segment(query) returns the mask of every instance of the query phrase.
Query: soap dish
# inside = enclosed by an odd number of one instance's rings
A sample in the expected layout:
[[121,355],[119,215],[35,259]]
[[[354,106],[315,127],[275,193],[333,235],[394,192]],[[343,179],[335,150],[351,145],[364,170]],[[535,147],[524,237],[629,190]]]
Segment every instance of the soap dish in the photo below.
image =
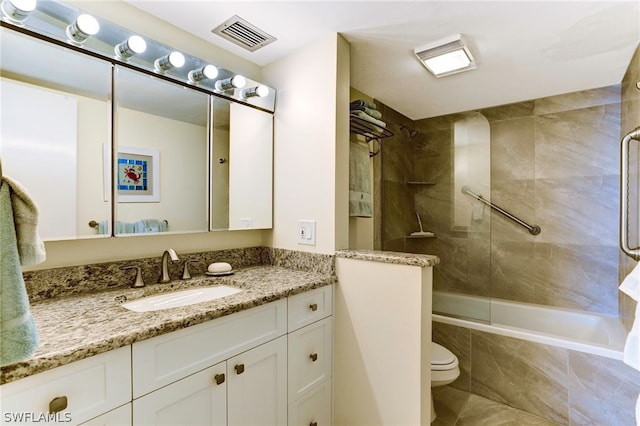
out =
[[234,271],[230,270],[232,271],[214,272],[205,271],[205,275],[209,276],[216,277],[226,276],[234,274]]

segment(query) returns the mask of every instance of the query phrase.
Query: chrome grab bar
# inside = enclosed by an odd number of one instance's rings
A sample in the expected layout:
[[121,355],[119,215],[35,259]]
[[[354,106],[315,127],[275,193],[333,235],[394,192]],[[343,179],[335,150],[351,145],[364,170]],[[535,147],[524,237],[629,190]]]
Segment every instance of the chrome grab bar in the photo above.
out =
[[631,139],[640,141],[640,127],[637,128],[625,135],[621,142],[621,150],[620,159],[621,159],[620,178],[620,248],[626,255],[636,260],[640,260],[640,247],[630,248],[628,238],[628,220],[629,210],[628,195],[629,187],[628,183],[629,175],[629,147]]
[[530,225],[496,205],[482,197],[482,195],[479,195],[470,190],[467,186],[463,186],[461,190],[463,194],[469,195],[475,198],[479,201],[487,205],[498,212],[527,229],[529,233],[533,235],[537,235],[541,233],[541,228],[537,225]]

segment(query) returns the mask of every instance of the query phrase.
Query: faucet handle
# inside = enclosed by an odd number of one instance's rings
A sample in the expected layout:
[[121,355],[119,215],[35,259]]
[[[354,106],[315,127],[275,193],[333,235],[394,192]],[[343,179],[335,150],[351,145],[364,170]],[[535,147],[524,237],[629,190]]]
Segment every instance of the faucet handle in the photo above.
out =
[[191,258],[193,259],[188,259],[184,261],[183,273],[181,279],[183,280],[190,279],[192,278],[189,271],[188,266],[189,263],[199,262],[199,259]]
[[145,284],[142,277],[141,271],[141,267],[137,266],[127,266],[119,268],[122,270],[136,269],[137,271],[135,281],[131,286],[131,288],[140,288],[145,287]]

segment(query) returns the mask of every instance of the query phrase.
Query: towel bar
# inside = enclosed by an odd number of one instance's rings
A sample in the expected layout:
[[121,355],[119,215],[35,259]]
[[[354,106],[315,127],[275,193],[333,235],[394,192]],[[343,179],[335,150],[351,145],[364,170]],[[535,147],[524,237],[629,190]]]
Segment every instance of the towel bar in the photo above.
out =
[[629,202],[628,198],[629,186],[628,182],[629,178],[629,153],[630,141],[633,140],[640,142],[640,127],[637,128],[625,135],[621,141],[620,168],[620,248],[626,255],[636,260],[640,260],[640,247],[633,248],[629,247],[628,235],[629,229],[629,225],[628,221],[629,217]]

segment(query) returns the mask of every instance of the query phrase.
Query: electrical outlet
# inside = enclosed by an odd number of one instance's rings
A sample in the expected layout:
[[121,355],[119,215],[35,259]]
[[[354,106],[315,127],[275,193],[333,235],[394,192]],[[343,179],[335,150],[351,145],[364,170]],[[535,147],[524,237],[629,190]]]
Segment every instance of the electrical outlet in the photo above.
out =
[[297,238],[298,244],[312,245],[316,245],[316,222],[312,220],[299,220],[297,224]]

